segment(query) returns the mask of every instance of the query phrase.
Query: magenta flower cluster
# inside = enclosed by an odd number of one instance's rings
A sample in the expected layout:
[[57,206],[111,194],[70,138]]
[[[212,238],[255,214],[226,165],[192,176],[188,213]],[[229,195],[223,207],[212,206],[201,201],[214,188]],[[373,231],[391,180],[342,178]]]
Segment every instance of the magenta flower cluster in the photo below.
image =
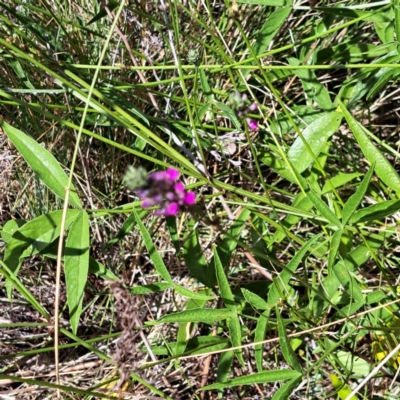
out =
[[256,130],[258,127],[258,122],[255,120],[247,116],[249,112],[250,113],[256,111],[258,107],[258,103],[250,103],[246,94],[242,93],[236,91],[230,95],[228,102],[230,106],[236,113],[240,117],[245,117],[247,123],[250,130]]
[[178,171],[172,168],[168,168],[166,171],[162,171],[151,173],[147,176],[147,181],[145,185],[136,189],[137,194],[142,198],[142,208],[149,208],[157,205],[160,207],[155,213],[156,215],[171,216],[176,216],[181,211],[186,211],[196,203],[196,196],[194,192],[187,191],[183,184],[177,181],[180,175]]

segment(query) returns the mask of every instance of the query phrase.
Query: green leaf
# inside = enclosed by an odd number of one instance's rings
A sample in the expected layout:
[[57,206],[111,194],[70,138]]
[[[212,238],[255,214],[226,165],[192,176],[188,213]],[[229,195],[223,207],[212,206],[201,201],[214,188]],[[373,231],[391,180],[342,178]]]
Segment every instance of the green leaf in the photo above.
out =
[[333,267],[340,244],[341,240],[344,231],[343,229],[339,229],[332,235],[331,239],[330,248],[328,258],[328,271],[331,271],[332,267]]
[[[267,328],[270,314],[271,310],[268,309],[262,313],[258,318],[257,324],[255,329],[254,340],[257,343],[262,342],[265,338]],[[263,344],[257,344],[255,347],[255,356],[257,368],[259,372],[263,372]]]
[[[306,97],[311,100],[314,99],[317,104],[321,109],[326,110],[332,110],[333,106],[328,90],[318,80],[314,72],[310,69],[299,69],[292,71],[297,75],[301,81],[303,86]],[[287,57],[288,61],[290,65],[296,66],[301,65],[301,61],[293,57]]]
[[361,290],[358,284],[344,264],[344,262],[339,262],[333,267],[333,271],[335,275],[346,292],[357,302],[362,304],[365,303],[365,300]]
[[[5,249],[4,262],[13,274],[17,275],[22,258],[37,254],[43,250],[59,237],[60,233],[61,220],[63,212],[61,209],[41,216],[25,224],[15,232],[7,245]],[[80,212],[79,210],[68,210],[65,225],[66,229],[70,226]],[[12,285],[7,280],[7,291],[9,298],[11,295],[11,289]]]
[[369,101],[382,92],[382,90],[386,85],[388,82],[396,78],[400,73],[397,68],[391,67],[387,67],[389,68],[383,68],[379,71],[381,75],[377,81],[370,90],[367,95],[366,99]]
[[364,155],[371,164],[375,164],[375,171],[379,178],[389,187],[399,195],[400,195],[400,177],[396,171],[387,159],[370,140],[367,134],[368,130],[366,129],[357,121],[353,117],[339,100],[339,104],[348,124],[356,139]]
[[237,3],[252,4],[256,5],[271,6],[287,6],[292,4],[292,0],[236,0]]
[[315,208],[319,211],[321,215],[334,225],[341,229],[342,225],[340,221],[321,198],[309,187],[306,180],[299,174],[295,168],[292,168],[296,176],[297,180],[305,192],[307,196],[313,204]]
[[217,378],[217,382],[225,382],[231,371],[231,369],[233,361],[234,352],[232,351],[228,351],[221,354],[219,360],[218,359]]
[[272,382],[276,382],[289,379],[299,378],[302,375],[298,372],[293,370],[273,370],[271,371],[265,371],[244,376],[237,378],[221,383],[212,384],[202,388],[199,390],[207,390],[222,389],[230,387],[240,386],[245,385],[260,384]]
[[133,211],[137,223],[141,232],[141,234],[147,250],[156,270],[163,279],[167,282],[172,283],[172,279],[160,255],[155,247],[150,235],[134,209]]
[[178,293],[185,297],[187,297],[193,299],[200,300],[204,301],[215,300],[215,297],[211,296],[207,296],[200,293],[198,293],[192,290],[187,289],[179,285],[174,283],[173,286],[174,290]]
[[276,309],[277,321],[280,347],[283,355],[287,363],[293,368],[300,373],[302,372],[302,368],[292,348],[285,329],[282,318],[278,309]]
[[102,278],[105,280],[109,280],[120,281],[120,280],[111,270],[107,269],[104,265],[97,261],[93,258],[89,256],[89,272]]
[[359,205],[363,198],[368,188],[374,169],[374,163],[368,171],[360,185],[358,186],[356,191],[347,201],[343,208],[342,213],[342,221],[343,225],[346,225],[353,214]]
[[[52,154],[33,139],[0,119],[0,126],[11,141],[28,164],[37,175],[41,181],[61,199],[65,199],[66,189],[68,182],[68,177]],[[82,208],[82,205],[72,185],[69,197],[69,203],[75,207]]]
[[[329,138],[329,137],[333,135],[340,126],[342,118],[342,113],[336,112],[324,113],[319,119],[318,119],[311,123],[302,133],[304,138],[313,152],[315,157],[317,157]],[[288,158],[300,174],[304,171],[313,163],[314,159],[310,153],[301,137],[299,135],[290,148],[287,154]]]
[[236,116],[235,112],[227,105],[221,102],[215,101],[214,99],[214,104],[219,107],[223,114],[229,119],[230,119],[236,129],[241,130],[241,125],[239,121]]
[[358,400],[358,397],[354,396],[350,398],[347,397],[352,393],[352,392],[351,388],[337,377],[333,374],[330,374],[330,378],[334,387],[337,392],[337,393],[342,400]]
[[271,400],[288,400],[294,389],[297,387],[301,380],[301,377],[296,377],[298,378],[294,378],[287,382],[278,389],[275,393]]
[[328,182],[324,184],[323,188],[321,193],[322,195],[328,193],[332,190],[332,185],[335,189],[344,186],[345,184],[362,175],[361,173],[356,172],[354,173],[341,173],[329,179],[331,184],[330,186]]
[[233,314],[232,311],[226,308],[222,309],[202,309],[198,308],[200,309],[188,310],[171,314],[165,316],[156,321],[151,322],[150,324],[153,325],[164,323],[178,323],[195,322],[212,323],[216,321],[223,320],[231,318]]
[[333,14],[336,16],[352,18],[366,17],[362,20],[370,22],[389,22],[393,20],[393,13],[387,9],[383,12],[378,12],[381,10],[374,10],[373,12],[369,11],[363,11],[342,7],[317,7],[317,9],[323,11],[327,13]]
[[140,295],[154,293],[164,291],[169,289],[173,287],[173,286],[174,285],[169,282],[154,282],[154,283],[146,285],[141,286],[133,287],[130,288],[130,292],[135,295]]
[[393,214],[400,210],[400,200],[390,200],[388,201],[384,201],[370,206],[362,209],[354,213],[350,219],[348,223],[353,224],[359,222],[364,222],[369,221],[380,220]]
[[5,223],[1,232],[1,236],[4,241],[4,242],[8,243],[11,239],[14,233],[19,229],[25,224],[26,224],[26,221],[22,219],[11,219]]
[[79,324],[79,320],[82,310],[82,306],[84,291],[86,285],[89,266],[89,249],[90,245],[89,232],[89,220],[86,211],[81,211],[72,224],[67,237],[64,253],[64,265],[68,307],[69,305],[70,320],[73,333],[76,334]]
[[318,234],[320,235],[316,235],[307,242],[303,246],[299,251],[296,251],[296,253],[292,260],[287,264],[285,268],[274,281],[273,285],[271,285],[268,296],[268,303],[270,307],[274,307],[278,302],[281,297],[281,293],[285,294],[289,292],[290,288],[288,285],[288,283],[293,274],[296,270],[305,255],[315,241],[319,240],[322,234]]
[[269,304],[259,296],[256,294],[244,288],[241,288],[241,290],[245,299],[253,308],[258,309],[265,310],[270,308]]
[[[228,323],[232,345],[233,347],[237,347],[241,345],[241,327],[237,313],[237,307],[231,290],[217,251],[216,247],[214,247],[214,256],[217,280],[221,297],[225,305],[228,309],[232,311],[232,316]],[[244,361],[241,353],[241,349],[236,349],[235,353],[242,365],[244,366]]]
[[216,271],[217,280],[219,288],[220,293],[223,301],[226,307],[232,311],[236,312],[237,309],[233,294],[232,293],[226,276],[217,251],[214,246],[214,255]]
[[[87,24],[87,26],[107,16],[107,11],[102,7],[100,12],[93,17]],[[109,0],[109,2],[107,4],[108,9],[111,11],[113,11],[119,4],[119,2],[115,0]]]
[[208,265],[205,258],[201,247],[199,243],[197,227],[193,232],[194,220],[190,220],[188,228],[189,234],[184,240],[183,251],[183,255],[187,267],[195,278],[200,282],[205,285],[209,287],[214,287],[216,283],[215,271],[212,276],[212,274],[208,273]]
[[[254,52],[257,56],[265,52],[273,39],[279,31],[282,26],[292,11],[291,7],[284,7],[273,12],[269,15],[267,19],[264,23],[260,30],[252,47]],[[245,69],[244,76],[246,76],[250,71]],[[280,5],[284,5],[284,1],[280,1]]]
[[34,295],[29,291],[4,262],[0,259],[0,274],[6,278],[7,282],[10,282],[10,286],[15,288],[28,302],[34,308],[46,319],[50,319],[50,315],[48,313],[36,299]]
[[[244,208],[240,214],[226,233],[222,241],[218,244],[217,249],[218,254],[221,263],[224,268],[227,268],[231,257],[233,252],[237,246],[238,241],[243,230],[246,222],[248,218],[251,213],[248,209]],[[215,270],[214,259],[213,257],[209,262],[210,266],[210,271]]]
[[[176,356],[182,354],[185,350],[187,344],[190,338],[191,334],[195,329],[195,325],[189,322],[187,323],[181,323],[178,330],[176,347],[173,353]],[[203,290],[207,295],[202,295],[203,299],[193,299],[188,302],[186,306],[186,310],[190,310],[198,308],[203,308],[207,303],[207,299],[211,297],[209,295],[212,289]]]
[[[199,69],[199,73],[200,81],[204,94],[210,101],[212,97],[212,93],[211,88],[208,82],[205,70],[203,69]],[[209,108],[209,104],[205,104],[208,106]]]

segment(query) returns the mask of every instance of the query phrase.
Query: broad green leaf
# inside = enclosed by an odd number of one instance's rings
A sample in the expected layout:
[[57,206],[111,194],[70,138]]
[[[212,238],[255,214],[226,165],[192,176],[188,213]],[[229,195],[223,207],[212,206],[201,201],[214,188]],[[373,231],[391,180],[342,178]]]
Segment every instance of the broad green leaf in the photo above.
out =
[[[68,177],[52,154],[33,139],[0,119],[0,126],[8,137],[31,168],[37,175],[42,182],[61,199],[65,199],[66,189],[68,182]],[[75,207],[82,208],[82,205],[76,192],[73,186],[71,190],[69,197],[69,203]]]
[[395,19],[395,30],[397,42],[399,42],[400,38],[400,1],[398,0],[393,0],[393,8]]
[[[17,275],[22,258],[37,254],[43,250],[59,237],[60,233],[61,220],[63,212],[61,209],[41,216],[25,224],[15,232],[10,240],[7,244],[5,249],[4,262],[13,273]],[[80,210],[68,210],[64,227],[68,228],[77,216]],[[11,294],[11,289],[10,282],[7,281],[7,292],[9,297]]]
[[[181,323],[178,330],[176,347],[173,353],[176,356],[182,354],[185,350],[187,344],[190,338],[191,334],[195,330],[195,325],[189,322],[187,323]],[[191,310],[197,308],[203,308],[207,304],[207,300],[211,297],[207,295],[209,295],[212,289],[207,289],[203,291],[207,293],[202,295],[203,299],[193,299],[188,302],[186,306],[186,310]]]
[[[321,109],[326,110],[332,110],[333,106],[328,90],[318,80],[313,70],[309,69],[298,69],[293,71],[298,77],[301,81],[303,86],[306,97],[310,100],[314,99],[317,104]],[[288,61],[290,65],[297,66],[301,65],[301,61],[293,57],[287,57]]]
[[343,208],[342,213],[342,221],[343,225],[346,225],[353,214],[361,202],[366,192],[372,176],[374,169],[374,163],[365,176],[361,183],[357,188],[356,192],[349,198]]
[[281,297],[281,292],[284,296],[290,289],[288,283],[305,255],[315,241],[319,240],[322,234],[319,234],[310,239],[299,251],[296,251],[296,253],[292,260],[288,263],[285,269],[281,272],[277,278],[274,278],[274,283],[271,285],[268,296],[268,303],[270,307],[274,307],[278,302]]
[[337,377],[336,375],[332,374],[330,374],[330,378],[332,383],[340,398],[340,399],[345,400],[358,400],[358,396],[351,396],[349,399],[348,397],[352,392],[351,388]]
[[[341,123],[342,117],[342,113],[336,112],[331,112],[322,115],[321,117],[310,124],[302,133],[305,140],[309,146],[315,157],[317,157],[331,135],[332,136],[337,130]],[[313,163],[314,159],[310,153],[301,137],[298,136],[290,148],[287,154],[288,158],[300,174],[304,171]]]
[[286,332],[284,324],[282,318],[278,309],[276,309],[277,320],[279,339],[280,347],[283,355],[287,363],[294,369],[300,373],[302,372],[302,368],[299,362],[297,357],[292,348]]
[[218,361],[217,376],[217,382],[225,382],[231,371],[232,364],[233,362],[234,352],[232,351],[228,351],[221,354]]
[[301,380],[301,377],[296,377],[298,378],[294,378],[287,382],[282,385],[275,393],[271,400],[288,400],[294,389],[297,387]]
[[382,300],[387,296],[385,292],[378,290],[379,291],[374,291],[370,293],[367,295],[366,304],[369,305],[380,302]]
[[146,228],[137,214],[135,210],[133,210],[137,223],[141,232],[141,234],[147,250],[156,270],[163,279],[167,282],[172,283],[172,278],[171,278],[167,268],[166,268],[162,258],[155,247],[150,235]]
[[140,295],[154,293],[164,291],[169,289],[173,287],[173,284],[169,282],[154,282],[154,283],[146,285],[134,287],[132,287],[129,289],[132,294],[136,295]]
[[150,324],[153,325],[164,323],[178,323],[195,322],[212,323],[216,321],[223,320],[231,318],[233,314],[231,310],[226,308],[222,309],[199,309],[187,310],[167,315],[163,317],[156,321],[151,322]]
[[339,262],[333,267],[333,271],[336,277],[346,292],[350,295],[352,299],[359,303],[364,303],[365,301],[364,297],[360,288],[357,282],[353,277],[350,271],[346,267],[344,262]]
[[236,129],[241,130],[241,124],[236,116],[235,112],[227,105],[221,102],[215,101],[214,99],[214,104],[218,107],[219,107],[223,114],[229,119],[230,119]]
[[190,220],[188,228],[189,234],[184,240],[183,251],[183,256],[185,260],[185,264],[195,278],[200,282],[205,285],[209,287],[214,287],[216,283],[215,271],[212,271],[212,275],[209,271],[208,265],[203,253],[202,249],[199,243],[197,227],[194,231],[194,220]]
[[269,304],[259,296],[256,294],[244,288],[241,289],[241,290],[245,299],[253,308],[258,309],[265,310],[270,308]]
[[208,390],[221,389],[225,388],[245,385],[260,384],[298,378],[302,375],[298,372],[293,370],[274,370],[270,371],[265,371],[244,376],[227,381],[223,383],[218,383],[206,386],[199,390]]
[[358,377],[365,376],[370,372],[371,368],[371,364],[367,361],[359,357],[355,356],[351,353],[346,351],[338,351],[336,355],[341,363],[342,363],[347,370],[353,374],[357,375]]
[[400,211],[400,200],[390,200],[384,201],[367,207],[355,212],[350,219],[349,222],[351,224],[368,221],[380,220],[393,214]]
[[[267,328],[270,314],[271,310],[267,308],[258,318],[257,324],[255,329],[254,340],[257,343],[262,342],[265,338]],[[261,372],[263,371],[263,350],[264,344],[257,344],[255,347],[255,356],[257,368],[258,371]]]
[[70,320],[73,333],[76,334],[79,324],[79,320],[82,310],[82,306],[84,291],[86,285],[89,266],[89,249],[90,245],[89,232],[89,219],[86,211],[81,211],[72,224],[68,234],[64,251],[64,265],[66,284],[67,300],[69,308]]
[[[382,44],[394,43],[394,28],[393,23],[389,22],[374,22],[374,27],[379,38],[381,40]],[[392,51],[392,47],[389,47],[388,50],[389,52]]]
[[362,175],[361,173],[356,172],[354,173],[341,173],[329,179],[331,184],[330,186],[328,182],[324,184],[323,188],[322,189],[322,194],[324,194],[329,193],[332,189],[332,185],[335,189],[341,187],[347,183],[358,177]]
[[368,131],[357,121],[353,117],[347,110],[343,104],[339,101],[340,107],[346,119],[348,124],[356,139],[364,155],[371,164],[375,164],[375,172],[382,181],[400,196],[400,179],[399,175],[387,159],[370,140],[367,133]]
[[342,229],[338,229],[332,236],[331,238],[330,247],[328,258],[328,271],[332,271],[331,270],[335,262],[336,256],[339,249],[340,244],[342,235],[343,235],[344,230]]
[[5,223],[1,232],[1,238],[2,238],[4,242],[8,243],[11,239],[14,233],[19,229],[25,224],[26,224],[26,221],[22,219],[11,219]]

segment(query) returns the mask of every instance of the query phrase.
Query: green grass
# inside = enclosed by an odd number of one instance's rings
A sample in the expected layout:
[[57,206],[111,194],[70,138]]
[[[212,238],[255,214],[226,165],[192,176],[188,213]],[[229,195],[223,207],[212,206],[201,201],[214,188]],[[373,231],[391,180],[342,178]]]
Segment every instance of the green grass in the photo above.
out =
[[[267,0],[231,2],[156,1],[110,2],[108,13],[96,1],[5,1],[0,1],[0,31],[1,237],[1,319],[0,378],[5,392],[23,398],[103,398],[228,399],[399,399],[399,242],[400,196],[397,81],[399,74],[400,1],[358,2]],[[181,172],[180,180],[197,195],[198,212],[164,218],[142,209],[135,191],[124,186],[123,178],[129,164],[152,172],[174,167]],[[245,93],[257,109],[241,115],[232,103],[233,92]],[[258,130],[249,130],[246,117],[258,121]]]

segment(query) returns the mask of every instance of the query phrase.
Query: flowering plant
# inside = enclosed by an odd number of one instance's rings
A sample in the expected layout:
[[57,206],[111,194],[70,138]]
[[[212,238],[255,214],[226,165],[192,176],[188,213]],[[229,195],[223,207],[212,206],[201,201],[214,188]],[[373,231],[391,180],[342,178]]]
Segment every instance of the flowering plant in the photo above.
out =
[[137,193],[142,200],[141,207],[146,208],[158,205],[160,208],[154,212],[156,215],[171,216],[175,216],[181,211],[189,211],[196,204],[196,197],[195,193],[187,190],[181,182],[177,181],[179,177],[179,171],[173,168],[169,168],[165,171],[154,172],[146,175],[146,171],[142,168],[129,167],[124,179],[126,185]]
[[258,109],[258,104],[254,102],[250,104],[247,95],[244,93],[240,93],[237,91],[230,95],[228,102],[229,106],[234,110],[239,117],[246,117],[246,121],[250,130],[256,130],[258,127],[258,122],[255,120],[247,116],[249,112],[253,112]]

